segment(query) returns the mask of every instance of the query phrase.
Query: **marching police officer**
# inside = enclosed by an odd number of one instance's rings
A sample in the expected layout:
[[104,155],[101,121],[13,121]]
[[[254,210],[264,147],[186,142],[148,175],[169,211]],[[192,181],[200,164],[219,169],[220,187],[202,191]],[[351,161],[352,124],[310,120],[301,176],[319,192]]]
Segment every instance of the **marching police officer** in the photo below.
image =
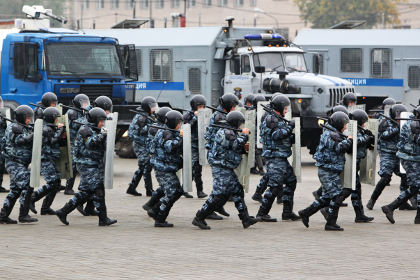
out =
[[356,105],[357,101],[357,95],[351,92],[347,92],[343,97],[342,102],[341,100],[340,105],[342,105],[347,108],[350,106]]
[[375,119],[381,119],[384,117],[380,116],[380,113],[384,113],[385,106],[390,105],[395,105],[396,103],[396,101],[392,98],[385,98],[383,102],[379,109],[381,111],[377,111],[373,114],[372,118]]
[[339,175],[344,169],[345,158],[344,154],[352,149],[353,141],[351,136],[345,137],[339,133],[345,131],[349,118],[344,112],[336,112],[330,116],[330,129],[325,129],[321,136],[320,143],[317,148],[314,158],[318,167],[318,175],[323,189],[322,196],[314,201],[309,207],[298,212],[305,226],[309,228],[309,217],[324,207],[329,205],[328,218],[327,222],[325,226],[325,230],[338,231],[344,230],[336,223],[340,205],[344,198],[342,194],[341,183]]
[[[74,144],[76,136],[80,127],[81,126],[74,121],[82,122],[85,114],[85,111],[91,108],[89,99],[87,95],[83,94],[79,94],[74,97],[72,102],[75,109],[69,109],[66,113],[68,116],[69,121],[70,141],[72,157],[74,157],[75,148]],[[75,193],[73,189],[75,178],[78,172],[75,161],[73,159],[72,163],[73,177],[66,180],[66,186],[64,194],[69,195],[74,195]]]
[[81,177],[80,181],[79,192],[68,201],[64,207],[56,211],[56,214],[62,223],[68,225],[67,215],[73,211],[77,206],[85,201],[93,195],[94,204],[99,213],[99,226],[106,226],[114,224],[118,221],[107,217],[107,210],[105,202],[104,173],[104,155],[106,148],[106,142],[107,134],[106,130],[103,126],[107,116],[104,110],[100,108],[92,108],[87,114],[86,118],[88,123],[80,127],[75,140],[75,150],[74,159],[78,171]]
[[[227,127],[219,129],[213,139],[213,144],[208,154],[208,159],[211,166],[213,178],[213,189],[208,199],[193,219],[192,224],[202,229],[210,229],[205,220],[221,203],[225,202],[229,195],[233,195],[235,206],[237,209],[244,228],[247,228],[260,220],[250,217],[244,199],[244,191],[234,170],[240,163],[242,159],[241,154],[246,152],[246,144],[248,140],[249,130],[246,128],[240,129],[241,125],[246,121],[241,112],[233,111],[227,115],[226,120]],[[239,131],[243,132],[240,136],[234,131]]]
[[192,163],[192,172],[193,180],[195,181],[197,190],[197,198],[204,198],[208,196],[203,192],[202,167],[199,163],[198,138],[198,130],[197,117],[199,109],[203,109],[206,105],[207,101],[203,95],[195,95],[190,102],[191,107],[193,111],[189,111],[185,113],[183,117],[184,119],[184,123],[187,123],[191,125],[191,141]]
[[138,168],[135,172],[127,190],[126,193],[135,196],[141,196],[142,194],[137,192],[136,189],[143,175],[144,178],[145,186],[147,196],[152,196],[153,190],[151,175],[152,168],[150,164],[149,145],[150,145],[148,136],[149,126],[152,122],[148,117],[153,116],[158,107],[156,100],[152,97],[149,96],[144,98],[141,103],[141,109],[145,113],[139,113],[135,115],[132,122],[129,127],[129,137],[133,139],[133,148],[138,160]]
[[[289,98],[283,94],[274,98],[271,102],[273,110],[267,117],[264,122],[260,134],[263,145],[263,151],[262,156],[264,156],[266,161],[266,167],[268,175],[268,188],[265,193],[257,217],[266,222],[275,222],[278,220],[270,217],[269,213],[273,203],[280,190],[283,189],[283,209],[282,220],[298,220],[301,218],[293,212],[293,201],[294,193],[296,188],[297,180],[292,167],[287,159],[292,153],[291,149],[294,136],[292,132],[295,125],[294,121],[286,121],[284,117],[290,104]],[[283,188],[283,183],[286,186]]]
[[19,222],[24,223],[37,222],[38,220],[28,215],[31,195],[33,190],[30,186],[30,172],[27,168],[31,162],[32,156],[33,131],[27,127],[31,121],[33,115],[33,111],[28,105],[20,105],[15,112],[15,118],[16,122],[11,123],[6,130],[4,139],[5,145],[2,153],[5,158],[5,166],[10,178],[10,191],[5,199],[3,207],[0,214],[0,224],[16,224],[17,220],[12,220],[9,216],[18,198],[20,197],[20,203]]
[[[419,174],[420,166],[420,124],[419,120],[420,116],[420,106],[413,111],[415,119],[408,120],[402,127],[400,135],[400,139],[397,145],[397,157],[401,159],[401,163],[406,172],[409,188],[402,191],[398,197],[391,203],[382,207],[382,211],[390,222],[394,224],[395,222],[393,215],[393,211],[408,201],[412,197],[416,197],[419,205],[420,205],[420,197],[417,195],[420,188],[420,172]],[[414,221],[415,224],[420,224],[420,213],[419,206],[417,206],[417,214]]]
[[35,208],[35,202],[46,196],[43,202],[41,210],[41,215],[55,215],[55,211],[51,207],[52,204],[57,193],[61,186],[61,175],[56,165],[56,161],[60,156],[60,146],[66,145],[66,139],[65,128],[63,124],[56,125],[58,120],[57,118],[61,116],[61,114],[57,108],[53,107],[48,107],[43,112],[43,133],[41,159],[41,174],[45,180],[46,184],[33,193],[31,199],[31,205],[30,210],[36,214],[37,212]]
[[48,93],[43,94],[40,104],[40,106],[35,108],[34,111],[34,118],[35,120],[39,119],[43,119],[43,112],[46,108],[51,107],[56,107],[58,101],[57,97],[54,93],[50,92],[46,92]]
[[[383,118],[380,121],[378,129],[378,148],[380,160],[380,169],[378,173],[381,178],[378,182],[366,206],[369,210],[373,209],[374,205],[384,189],[390,182],[393,173],[401,177],[400,192],[407,190],[407,175],[400,172],[400,160],[397,156],[397,145],[399,138],[399,122],[394,120],[399,117],[402,112],[407,112],[407,108],[403,105],[397,104],[390,108],[389,117],[392,119]],[[411,206],[406,202],[400,205],[400,210],[416,210],[416,208]]]

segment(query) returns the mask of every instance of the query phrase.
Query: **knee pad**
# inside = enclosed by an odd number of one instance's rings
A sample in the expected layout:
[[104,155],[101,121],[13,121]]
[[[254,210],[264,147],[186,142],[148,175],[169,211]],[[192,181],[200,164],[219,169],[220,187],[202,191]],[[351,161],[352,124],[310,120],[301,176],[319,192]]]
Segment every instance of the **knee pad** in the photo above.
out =
[[343,198],[343,200],[348,197],[350,196],[353,191],[352,190],[348,188],[344,188],[342,191],[340,196],[344,197]]
[[391,175],[388,175],[386,174],[382,176],[380,180],[385,186],[389,184],[391,181]]
[[277,197],[280,192],[281,189],[277,187],[273,187],[275,188],[270,188],[270,190],[272,194],[273,197]]
[[98,187],[95,191],[95,195],[99,198],[104,198],[105,196],[105,191],[104,186],[100,186],[102,187]]

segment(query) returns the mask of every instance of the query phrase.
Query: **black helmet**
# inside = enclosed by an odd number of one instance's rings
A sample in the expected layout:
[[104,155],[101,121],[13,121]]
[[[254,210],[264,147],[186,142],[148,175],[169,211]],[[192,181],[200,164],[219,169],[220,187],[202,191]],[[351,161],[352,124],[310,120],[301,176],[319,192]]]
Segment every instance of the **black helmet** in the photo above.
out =
[[52,102],[58,102],[57,96],[54,93],[50,92],[46,92],[42,97],[42,98],[41,102],[44,107],[50,107]]
[[245,104],[249,102],[249,103],[254,104],[255,95],[251,93],[252,94],[248,94],[245,98],[244,100]]
[[[77,94],[73,100],[73,103],[74,107],[79,108],[77,109],[84,108],[85,108],[90,105],[90,101],[87,95],[83,94]],[[86,103],[86,104],[84,107],[83,104]]]
[[144,98],[143,99],[141,103],[141,108],[148,113],[152,113],[152,109],[157,110],[157,103],[155,99],[155,98],[148,96]]
[[349,115],[348,110],[346,109],[347,108],[341,105],[337,105],[339,106],[335,106],[333,109],[333,113],[338,112],[342,112],[348,115]]
[[396,103],[396,101],[392,98],[388,98],[384,99],[384,100],[382,104],[382,109],[384,109],[386,105],[395,105]]
[[167,107],[163,107],[159,109],[156,114],[157,119],[160,123],[164,124],[165,122],[165,117],[166,113],[172,110],[171,108]]
[[402,112],[407,112],[407,108],[403,105],[401,104],[397,104],[393,106],[392,106],[389,113],[392,119],[394,119],[398,117]]
[[368,121],[368,116],[366,112],[364,110],[360,109],[356,109],[351,113],[349,115],[349,119],[352,120],[356,120],[358,125],[361,126]]
[[254,107],[257,108],[258,102],[262,101],[266,101],[266,98],[262,95],[256,95],[253,103]]
[[93,107],[97,107],[101,108],[106,111],[106,110],[110,110],[108,111],[112,112],[113,105],[112,101],[109,97],[103,96],[99,96],[98,99],[97,97],[93,103]]
[[270,101],[274,99],[276,97],[281,95],[285,95],[283,93],[277,92],[275,93],[271,96]]
[[245,117],[244,116],[241,112],[237,111],[233,111],[229,113],[228,113],[226,117],[226,120],[229,125],[235,128],[237,128],[241,126],[245,121]]
[[108,119],[107,118],[106,112],[101,108],[97,107],[92,109],[87,113],[86,119],[87,118],[88,123],[93,123],[96,125],[98,125],[99,121]]
[[239,102],[238,107],[243,108],[244,107],[244,103],[243,102],[239,100]]
[[59,110],[57,108],[53,107],[48,107],[50,108],[46,108],[43,113],[43,120],[49,123],[50,123],[54,124],[56,119],[61,116],[61,114]]
[[219,103],[228,113],[234,106],[239,105],[239,101],[237,97],[232,93],[226,93],[221,97],[219,99]]
[[281,95],[277,96],[271,101],[270,102],[271,107],[282,115],[283,113],[283,111],[286,106],[290,106],[291,103],[290,102],[289,98],[285,95]]
[[331,126],[335,128],[340,131],[345,127],[343,126],[349,122],[349,118],[348,115],[342,112],[337,112],[332,114],[329,121]]
[[204,105],[205,106],[207,102],[205,97],[202,95],[196,95],[191,99],[190,104],[191,108],[195,111],[197,111],[197,107],[200,105]]
[[183,117],[181,113],[175,110],[170,110],[172,111],[167,112],[165,116],[165,123],[168,127],[172,129],[176,129],[177,125],[182,122],[183,122]]
[[34,114],[32,108],[26,105],[20,105],[15,111],[15,118],[18,123],[26,125],[26,118],[28,117],[32,117]]
[[413,111],[414,117],[418,119],[419,117],[420,119],[420,106],[416,107],[418,108],[413,109]]
[[351,101],[355,102],[356,105],[357,101],[357,97],[354,93],[350,92],[346,93],[343,97],[343,98],[342,102],[345,107],[348,107],[349,106],[349,102]]

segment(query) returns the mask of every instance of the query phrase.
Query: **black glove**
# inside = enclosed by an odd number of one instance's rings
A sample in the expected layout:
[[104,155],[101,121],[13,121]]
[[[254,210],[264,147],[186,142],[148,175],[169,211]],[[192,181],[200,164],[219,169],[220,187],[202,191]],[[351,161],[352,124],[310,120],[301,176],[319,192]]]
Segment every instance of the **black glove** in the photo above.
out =
[[372,137],[373,135],[373,133],[369,130],[365,129],[367,130],[364,130],[364,133],[367,135]]
[[291,122],[290,120],[288,124],[292,129],[292,131],[295,127],[295,121],[291,120]]

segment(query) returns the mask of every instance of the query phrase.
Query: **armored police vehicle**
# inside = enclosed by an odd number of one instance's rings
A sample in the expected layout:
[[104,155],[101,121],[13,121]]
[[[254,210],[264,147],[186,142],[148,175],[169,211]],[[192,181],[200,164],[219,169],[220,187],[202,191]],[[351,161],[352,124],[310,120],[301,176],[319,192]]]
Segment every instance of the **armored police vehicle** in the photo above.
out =
[[317,117],[323,116],[339,101],[346,92],[355,92],[351,83],[343,79],[309,73],[304,57],[304,51],[278,35],[270,28],[233,27],[233,17],[227,17],[228,26],[218,27],[173,28],[169,29],[79,30],[83,34],[91,34],[116,37],[122,44],[135,44],[138,70],[138,81],[134,83],[135,93],[131,100],[127,97],[128,101],[140,102],[144,96],[153,96],[160,102],[170,102],[172,106],[188,108],[190,99],[196,94],[203,94],[211,105],[217,105],[220,96],[228,92],[235,93],[239,99],[251,93],[262,94],[268,99],[275,92],[283,92],[291,99],[293,116],[300,116],[302,121],[302,145],[306,145],[314,152],[318,143],[321,130],[317,123]]
[[398,29],[350,29],[346,30],[326,29],[322,30],[313,29],[301,31],[294,41],[306,51],[305,55],[309,68],[314,69],[315,56],[319,55],[320,73],[340,77],[351,83],[361,95],[357,98],[367,104],[367,109],[380,104],[384,97],[392,97],[398,102],[403,102],[408,108],[410,103],[417,104],[420,96],[420,30]]
[[[87,94],[92,101],[102,94],[112,99],[115,111],[123,113],[128,110],[125,95],[126,78],[137,79],[137,69],[134,48],[127,46],[119,45],[118,40],[109,37],[90,35],[81,35],[74,31],[65,29],[49,28],[49,20],[43,16],[57,18],[51,14],[51,10],[45,9],[41,6],[24,6],[23,10],[32,18],[15,21],[18,28],[1,32],[3,39],[0,45],[1,55],[1,93],[5,106],[15,109],[20,105],[38,102],[45,92],[52,92],[56,94],[61,104],[70,105],[74,97],[80,93]],[[131,119],[120,118],[119,125],[119,134],[122,135],[127,129]],[[131,76],[130,61],[134,70]]]

